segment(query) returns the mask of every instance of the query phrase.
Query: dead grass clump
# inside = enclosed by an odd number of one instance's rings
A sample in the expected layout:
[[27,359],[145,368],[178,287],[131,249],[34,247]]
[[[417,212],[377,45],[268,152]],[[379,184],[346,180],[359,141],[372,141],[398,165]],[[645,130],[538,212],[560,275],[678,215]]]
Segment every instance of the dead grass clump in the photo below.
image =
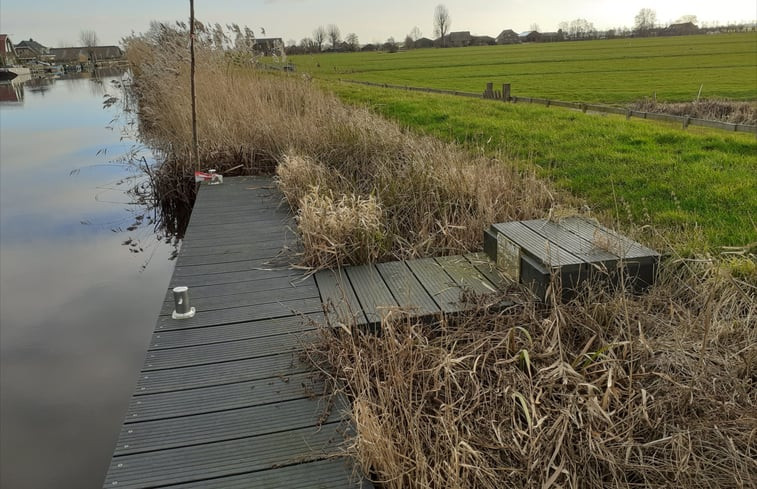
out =
[[720,121],[740,124],[757,125],[757,103],[753,102],[735,101],[714,98],[688,102],[674,103],[658,102],[652,99],[646,98],[633,104],[629,107],[633,110],[655,113],[662,113],[695,118]]
[[[332,192],[323,191],[318,187],[311,187],[310,191],[301,198],[297,220],[304,247],[304,261],[319,268],[335,267],[342,265],[375,261],[377,257],[382,251],[385,238],[381,207],[373,196],[364,197],[353,195],[344,195],[336,199]],[[347,259],[354,261],[343,261]]]
[[383,324],[380,336],[345,329],[323,330],[323,340],[309,351],[312,361],[330,375],[333,384],[354,399],[352,414],[357,433],[353,447],[363,467],[385,488],[550,488],[662,487],[709,488],[752,487],[757,477],[757,378],[753,364],[757,349],[757,290],[749,284],[727,279],[701,263],[681,263],[645,296],[603,292],[599,287],[584,291],[577,300],[545,308],[529,301],[497,314],[482,309],[431,325],[402,320]]

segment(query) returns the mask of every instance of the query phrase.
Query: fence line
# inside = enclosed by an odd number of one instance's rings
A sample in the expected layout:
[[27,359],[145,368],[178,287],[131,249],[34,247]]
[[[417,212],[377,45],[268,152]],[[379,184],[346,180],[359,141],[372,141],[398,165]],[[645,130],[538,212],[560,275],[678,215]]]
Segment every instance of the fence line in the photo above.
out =
[[628,119],[633,117],[651,120],[680,123],[683,130],[690,126],[697,126],[733,132],[745,132],[757,135],[757,126],[745,124],[732,123],[660,113],[637,111],[625,108],[575,102],[560,101],[541,98],[514,96],[510,95],[510,84],[503,84],[502,91],[493,90],[492,83],[487,83],[486,90],[482,93],[475,93],[459,91],[397,85],[345,79],[339,79],[339,81],[376,87],[428,93],[441,94],[515,103],[531,103],[540,105],[561,107],[590,112],[607,113],[619,115],[623,115]]

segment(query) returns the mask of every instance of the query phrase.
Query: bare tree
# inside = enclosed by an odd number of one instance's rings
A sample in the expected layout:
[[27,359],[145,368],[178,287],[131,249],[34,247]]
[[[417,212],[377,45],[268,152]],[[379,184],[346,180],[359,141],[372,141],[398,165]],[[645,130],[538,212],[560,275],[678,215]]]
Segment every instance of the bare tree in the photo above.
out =
[[322,46],[326,38],[327,34],[325,28],[322,26],[318,26],[313,32],[313,40],[317,46],[319,53],[322,49]]
[[641,33],[645,34],[655,26],[656,20],[656,13],[653,9],[647,8],[642,8],[635,17],[635,28]]
[[540,28],[538,24],[537,23],[533,23],[530,25],[530,29],[531,31],[540,32]]
[[435,9],[434,14],[434,29],[435,35],[441,38],[441,43],[443,47],[446,45],[445,36],[449,31],[451,24],[449,13],[447,9],[443,4],[439,4]]
[[405,38],[404,43],[405,50],[406,49],[413,49],[414,47],[414,41],[409,33]]
[[350,51],[357,51],[359,47],[359,41],[358,36],[354,33],[350,33],[345,36],[345,41]]
[[338,26],[334,24],[330,24],[327,28],[328,38],[331,45],[332,49],[336,49],[339,42],[340,42],[341,34],[340,30]]
[[585,19],[578,18],[570,22],[568,31],[571,37],[575,39],[585,39],[593,36],[595,29],[593,23],[589,22]]
[[414,26],[411,30],[409,34],[409,36],[413,41],[417,41],[419,39],[423,36],[421,31],[420,30],[417,26]]
[[690,22],[694,24],[697,24],[698,20],[696,15],[683,15],[675,22],[678,23],[686,23]]
[[81,30],[79,39],[82,45],[86,47],[94,47],[98,46],[99,42],[99,38],[94,30]]

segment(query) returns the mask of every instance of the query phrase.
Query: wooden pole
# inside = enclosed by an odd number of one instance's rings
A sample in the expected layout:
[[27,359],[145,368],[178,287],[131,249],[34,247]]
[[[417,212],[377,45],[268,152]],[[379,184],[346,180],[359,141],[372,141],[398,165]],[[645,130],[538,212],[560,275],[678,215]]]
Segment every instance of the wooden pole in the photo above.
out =
[[200,165],[197,130],[196,103],[195,70],[195,50],[194,46],[195,34],[195,25],[194,0],[190,0],[190,73],[191,97],[192,127],[192,138],[194,166],[195,166],[196,170],[200,170]]

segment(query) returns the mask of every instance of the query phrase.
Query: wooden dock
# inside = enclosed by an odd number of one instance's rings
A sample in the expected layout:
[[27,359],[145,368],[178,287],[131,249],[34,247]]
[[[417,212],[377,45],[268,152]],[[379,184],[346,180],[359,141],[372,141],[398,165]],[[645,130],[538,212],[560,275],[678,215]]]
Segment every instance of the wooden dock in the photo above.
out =
[[314,279],[290,268],[286,247],[296,249],[299,244],[293,231],[292,217],[269,177],[228,178],[223,185],[201,187],[170,286],[189,286],[190,302],[198,311],[192,319],[172,320],[173,300],[168,290],[104,483],[104,487],[261,488],[367,488],[373,486],[354,474],[350,461],[338,455],[349,427],[338,406],[329,413],[319,395],[325,388],[300,356],[303,345],[323,319],[321,300]]

